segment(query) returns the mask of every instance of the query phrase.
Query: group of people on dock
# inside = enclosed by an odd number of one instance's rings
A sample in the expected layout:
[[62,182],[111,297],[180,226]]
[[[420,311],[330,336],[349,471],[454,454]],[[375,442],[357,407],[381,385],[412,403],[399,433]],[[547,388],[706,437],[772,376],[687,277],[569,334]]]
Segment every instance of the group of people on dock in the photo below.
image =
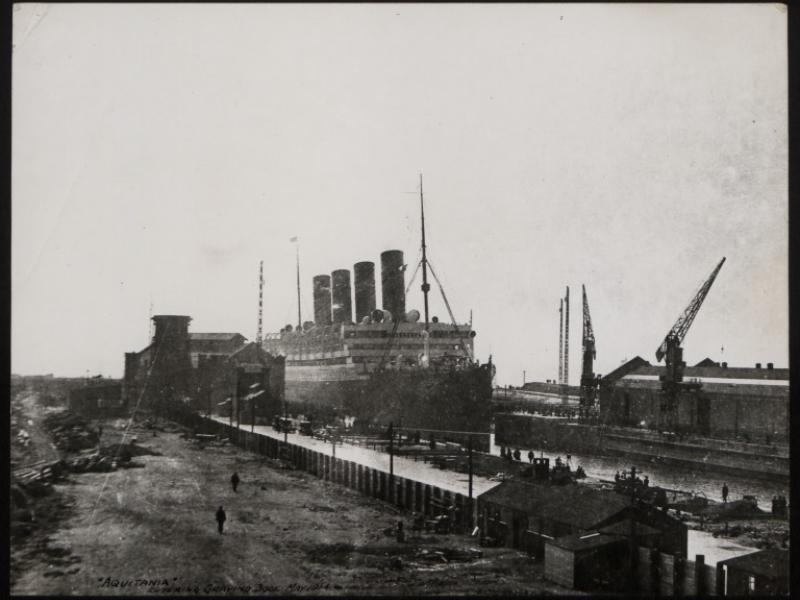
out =
[[[523,462],[521,450],[517,449],[513,451],[509,448],[501,446],[501,457],[509,461],[513,461],[514,460],[518,461]],[[528,462],[532,464],[534,461],[535,456],[533,451],[531,450],[527,453]],[[571,456],[569,455],[567,455],[568,462]],[[557,462],[560,462],[560,456],[557,460]]]
[[620,474],[619,470],[615,473],[614,480],[616,484],[632,484],[643,487],[649,487],[649,478],[646,474],[643,479],[636,474],[636,467],[631,467],[630,473],[624,470]]

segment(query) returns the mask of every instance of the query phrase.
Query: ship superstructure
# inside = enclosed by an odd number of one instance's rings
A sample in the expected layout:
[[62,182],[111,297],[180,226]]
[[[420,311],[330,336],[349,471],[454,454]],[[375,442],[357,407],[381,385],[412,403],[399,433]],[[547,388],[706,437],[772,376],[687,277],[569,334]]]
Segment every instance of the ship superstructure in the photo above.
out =
[[272,354],[285,356],[286,361],[285,401],[293,405],[293,412],[310,412],[317,415],[346,414],[371,424],[402,423],[407,426],[426,427],[488,434],[491,420],[491,384],[493,369],[490,362],[482,365],[474,359],[473,340],[476,334],[469,323],[456,323],[446,299],[450,322],[445,323],[428,316],[428,270],[435,276],[427,260],[424,236],[424,212],[420,186],[420,200],[423,217],[422,260],[412,276],[412,282],[421,266],[424,313],[406,309],[405,263],[402,250],[388,250],[381,253],[381,309],[376,306],[375,263],[367,261],[355,263],[351,274],[356,301],[352,302],[350,269],[340,269],[313,277],[314,321],[305,322],[299,329],[288,325],[279,332],[264,335],[263,348]]

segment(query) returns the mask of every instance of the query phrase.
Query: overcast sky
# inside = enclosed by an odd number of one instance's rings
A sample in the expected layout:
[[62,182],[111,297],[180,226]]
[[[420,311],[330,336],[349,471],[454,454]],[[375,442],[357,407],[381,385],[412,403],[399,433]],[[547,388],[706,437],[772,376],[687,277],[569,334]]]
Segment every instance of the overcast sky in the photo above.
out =
[[[257,327],[258,262],[265,260],[264,330],[275,331],[296,320],[294,235],[300,239],[303,320],[312,318],[311,278],[397,248],[405,252],[410,275],[419,250],[418,176],[424,174],[428,252],[459,322],[473,314],[477,357],[493,356],[500,385],[558,377],[558,300],[571,286],[570,383],[579,383],[581,335],[580,285],[586,284],[597,342],[596,372],[605,373],[638,354],[654,363],[654,350],[722,256],[728,258],[683,344],[689,365],[709,356],[742,367],[758,362],[788,366],[788,271],[786,13],[779,5],[188,5],[18,4],[14,6],[12,220],[12,372],[122,376],[125,353],[147,346],[151,299],[154,313],[191,315],[191,331],[237,331],[252,339]],[[431,299],[432,313],[449,320],[438,293]],[[406,304],[423,308],[417,281]]]

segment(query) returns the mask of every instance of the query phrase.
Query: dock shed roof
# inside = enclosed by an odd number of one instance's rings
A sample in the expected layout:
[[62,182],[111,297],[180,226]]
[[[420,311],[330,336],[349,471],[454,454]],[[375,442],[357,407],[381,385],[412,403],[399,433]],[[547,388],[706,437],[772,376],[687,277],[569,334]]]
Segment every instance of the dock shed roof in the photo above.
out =
[[755,575],[759,575],[779,579],[789,577],[789,551],[780,549],[766,549],[763,550],[725,560],[718,563]]
[[631,507],[629,499],[610,491],[598,490],[578,485],[552,486],[514,481],[506,481],[482,494],[480,499],[530,515],[572,525],[582,529],[589,529],[602,524]]
[[625,536],[600,533],[591,533],[582,535],[570,535],[557,538],[553,540],[548,540],[546,543],[560,548],[574,552],[579,552],[622,542],[626,540]]

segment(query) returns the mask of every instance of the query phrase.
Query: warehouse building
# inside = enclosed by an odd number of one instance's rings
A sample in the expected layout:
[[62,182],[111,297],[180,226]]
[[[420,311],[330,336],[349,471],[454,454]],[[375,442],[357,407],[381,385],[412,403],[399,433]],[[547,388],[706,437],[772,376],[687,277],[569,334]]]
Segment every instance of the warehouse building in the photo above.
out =
[[[725,362],[719,363],[707,358],[694,366],[684,368],[684,382],[697,385],[680,395],[677,404],[677,426],[681,432],[718,437],[728,437],[768,443],[787,441],[789,431],[789,369],[774,368],[773,363],[757,363],[753,368],[731,367]],[[663,399],[660,380],[666,373],[665,367],[652,365],[640,357],[635,357],[601,379],[599,398],[601,420],[606,424],[660,429],[662,422],[661,408]]]
[[613,536],[620,532],[615,529],[605,529],[617,524],[634,522],[639,535],[647,534],[647,545],[668,553],[687,553],[688,531],[686,525],[660,510],[642,503],[633,504],[629,498],[609,490],[599,490],[580,485],[561,486],[509,480],[478,496],[478,508],[483,532],[498,543],[523,550],[540,559],[544,557],[547,542],[567,536],[582,536],[604,530],[604,535]]
[[[155,331],[151,344],[140,351],[125,353],[125,373],[123,381],[123,395],[129,406],[140,406],[166,412],[181,407],[204,413],[223,411],[226,415],[235,411],[250,419],[266,422],[277,412],[283,398],[284,362],[283,357],[274,357],[254,343],[248,343],[245,337],[238,333],[203,333],[189,332],[190,317],[181,315],[157,315],[153,317]],[[244,411],[244,400],[246,396],[250,401]]]
[[68,406],[71,411],[82,414],[91,418],[104,418],[122,415],[125,407],[122,396],[122,381],[96,378],[85,381],[84,386],[71,388],[68,393]]

